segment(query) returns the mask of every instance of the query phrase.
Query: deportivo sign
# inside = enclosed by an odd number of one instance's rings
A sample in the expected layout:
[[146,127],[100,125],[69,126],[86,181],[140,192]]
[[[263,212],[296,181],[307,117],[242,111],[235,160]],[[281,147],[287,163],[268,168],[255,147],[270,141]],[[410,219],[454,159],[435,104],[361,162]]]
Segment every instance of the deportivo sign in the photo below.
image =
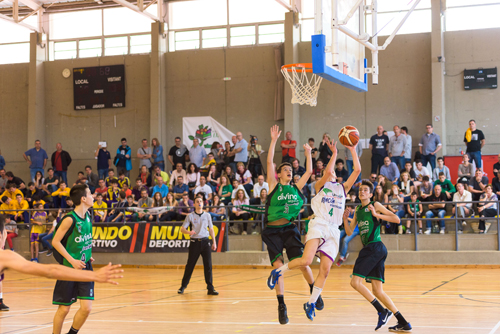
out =
[[[188,252],[190,241],[190,235],[181,233],[181,224],[166,223],[112,223],[98,224],[93,227],[92,235],[93,241],[93,252],[116,253],[143,253],[166,252]],[[213,222],[214,230],[217,243],[217,252],[225,251],[225,236],[226,222]]]

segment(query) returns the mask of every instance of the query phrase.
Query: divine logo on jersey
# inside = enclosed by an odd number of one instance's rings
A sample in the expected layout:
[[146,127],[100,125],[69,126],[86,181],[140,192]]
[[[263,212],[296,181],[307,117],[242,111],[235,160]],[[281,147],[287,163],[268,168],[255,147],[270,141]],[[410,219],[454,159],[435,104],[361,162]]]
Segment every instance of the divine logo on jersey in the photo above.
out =
[[288,193],[286,194],[280,194],[280,196],[278,196],[278,200],[297,200],[298,196],[293,194]]

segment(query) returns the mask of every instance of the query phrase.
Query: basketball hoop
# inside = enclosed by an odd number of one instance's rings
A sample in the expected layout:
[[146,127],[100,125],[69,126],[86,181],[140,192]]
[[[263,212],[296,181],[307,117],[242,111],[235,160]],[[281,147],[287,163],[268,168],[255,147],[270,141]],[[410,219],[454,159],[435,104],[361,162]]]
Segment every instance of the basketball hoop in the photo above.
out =
[[316,106],[318,91],[323,78],[313,73],[312,67],[312,63],[299,63],[295,64],[283,65],[281,69],[282,74],[290,85],[292,90],[292,96],[291,103],[298,103],[302,105],[306,104],[312,106]]

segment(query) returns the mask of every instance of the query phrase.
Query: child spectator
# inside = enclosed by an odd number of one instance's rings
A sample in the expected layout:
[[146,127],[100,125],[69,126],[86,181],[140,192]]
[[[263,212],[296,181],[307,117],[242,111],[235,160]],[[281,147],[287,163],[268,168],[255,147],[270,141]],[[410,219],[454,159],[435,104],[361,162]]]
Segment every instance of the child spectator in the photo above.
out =
[[111,187],[108,187],[107,196],[107,207],[112,208],[118,202],[119,198],[119,194],[120,190],[118,184],[118,179],[114,179],[110,181]]
[[344,168],[344,161],[341,159],[337,159],[336,162],[336,167],[334,171],[337,177],[337,182],[339,183],[343,183],[348,180],[349,175],[348,171]]
[[430,176],[426,175],[422,177],[422,183],[419,187],[419,192],[421,201],[427,201],[427,198],[431,196],[432,194],[432,184],[429,179],[429,177]]
[[[347,259],[349,254],[348,251],[348,245],[352,239],[359,235],[359,228],[357,223],[353,233],[348,237],[343,227],[340,231],[340,236],[339,241],[340,239],[339,256],[338,260],[336,264],[339,268],[343,263]],[[348,221],[351,222],[353,218],[355,210],[354,211],[355,206],[347,206],[346,204],[345,210],[349,212]],[[350,203],[355,203],[350,201],[346,201]]]
[[466,190],[468,188],[469,180],[471,179],[472,175],[472,170],[473,166],[469,162],[469,157],[466,153],[463,156],[463,163],[459,165],[458,172],[458,176],[457,183],[463,183]]
[[39,235],[45,232],[46,228],[45,224],[47,221],[47,213],[43,210],[43,206],[40,204],[38,204],[33,208],[37,210],[32,217],[31,221],[32,227],[30,236],[31,246],[31,261],[38,263],[39,239]]
[[22,195],[18,194],[16,196],[16,200],[11,202],[13,206],[13,209],[17,210],[14,215],[13,219],[17,222],[25,221],[24,222],[25,224],[29,224],[30,220],[30,214],[28,211],[24,211],[29,209],[29,205],[27,201],[23,199]]
[[125,192],[125,196],[126,196],[125,198],[133,194],[132,193],[131,189],[129,189],[129,187],[126,183],[124,184],[123,185],[122,191]]
[[[498,199],[497,195],[493,193],[492,185],[486,185],[485,189],[485,193],[482,194],[480,198],[481,201],[485,201],[478,204],[478,210],[480,218],[490,217],[494,217],[497,215],[497,211]],[[479,221],[479,233],[482,234],[486,232],[485,222],[484,218]]]
[[94,221],[97,222],[104,222],[106,221],[107,211],[108,206],[106,202],[103,201],[103,197],[102,194],[97,194],[96,197],[96,203],[95,201],[93,205],[94,211]]
[[28,183],[28,188],[26,191],[25,198],[31,208],[33,208],[33,199],[35,196],[40,197],[41,197],[42,193],[41,192],[38,188],[36,188],[34,183],[33,182],[29,182],[31,183]]
[[[411,202],[415,204],[407,204],[407,211],[410,219],[411,218],[419,218],[422,216],[423,208],[422,204],[418,204],[421,203],[416,192],[412,192],[410,196]],[[414,220],[407,220],[406,223],[407,231],[406,229],[406,234],[411,234],[411,222]],[[419,230],[418,234],[422,234],[422,220],[419,219],[418,222]]]
[[104,197],[107,195],[108,188],[106,186],[106,181],[102,179],[100,179],[99,182],[99,186],[95,191],[94,193],[95,195],[100,194]]
[[438,176],[438,178],[434,183],[434,185],[440,185],[447,198],[447,201],[451,201],[456,190],[454,186],[449,179],[447,179],[444,172],[440,172]]
[[[53,253],[53,248],[51,244],[50,245],[49,240],[52,240],[54,231],[58,223],[58,217],[61,212],[60,208],[59,211],[52,211],[48,217],[48,219],[52,224],[51,228],[47,233],[43,233],[39,235],[39,240],[42,244],[43,248],[47,251],[47,256],[51,256]],[[39,251],[40,254],[43,251]]]
[[7,232],[7,242],[11,251],[14,251],[12,240],[13,239],[17,237],[18,237],[18,232],[17,223],[13,220],[11,220],[9,215],[7,214],[3,216],[5,216],[5,228]]
[[111,186],[111,182],[114,180],[118,180],[115,176],[115,174],[114,169],[110,168],[108,172],[108,177],[105,179],[106,185],[109,188]]
[[440,173],[444,173],[445,177],[447,180],[451,180],[450,172],[448,167],[444,165],[444,159],[441,157],[440,156],[437,160],[437,165],[433,172],[432,178],[433,180],[437,180],[439,177],[439,175]]
[[125,172],[121,170],[119,173],[118,182],[120,190],[121,189],[123,189],[123,186],[126,184],[130,189],[130,180],[129,178],[125,176]]

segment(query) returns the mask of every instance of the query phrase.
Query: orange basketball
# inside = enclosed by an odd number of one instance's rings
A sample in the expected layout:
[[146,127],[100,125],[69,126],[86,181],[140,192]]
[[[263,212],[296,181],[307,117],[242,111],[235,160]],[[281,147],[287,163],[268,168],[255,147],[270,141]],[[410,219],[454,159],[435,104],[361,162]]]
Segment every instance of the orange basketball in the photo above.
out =
[[344,127],[340,130],[338,137],[341,144],[347,147],[354,146],[359,142],[359,134],[358,130],[354,127],[349,125]]

